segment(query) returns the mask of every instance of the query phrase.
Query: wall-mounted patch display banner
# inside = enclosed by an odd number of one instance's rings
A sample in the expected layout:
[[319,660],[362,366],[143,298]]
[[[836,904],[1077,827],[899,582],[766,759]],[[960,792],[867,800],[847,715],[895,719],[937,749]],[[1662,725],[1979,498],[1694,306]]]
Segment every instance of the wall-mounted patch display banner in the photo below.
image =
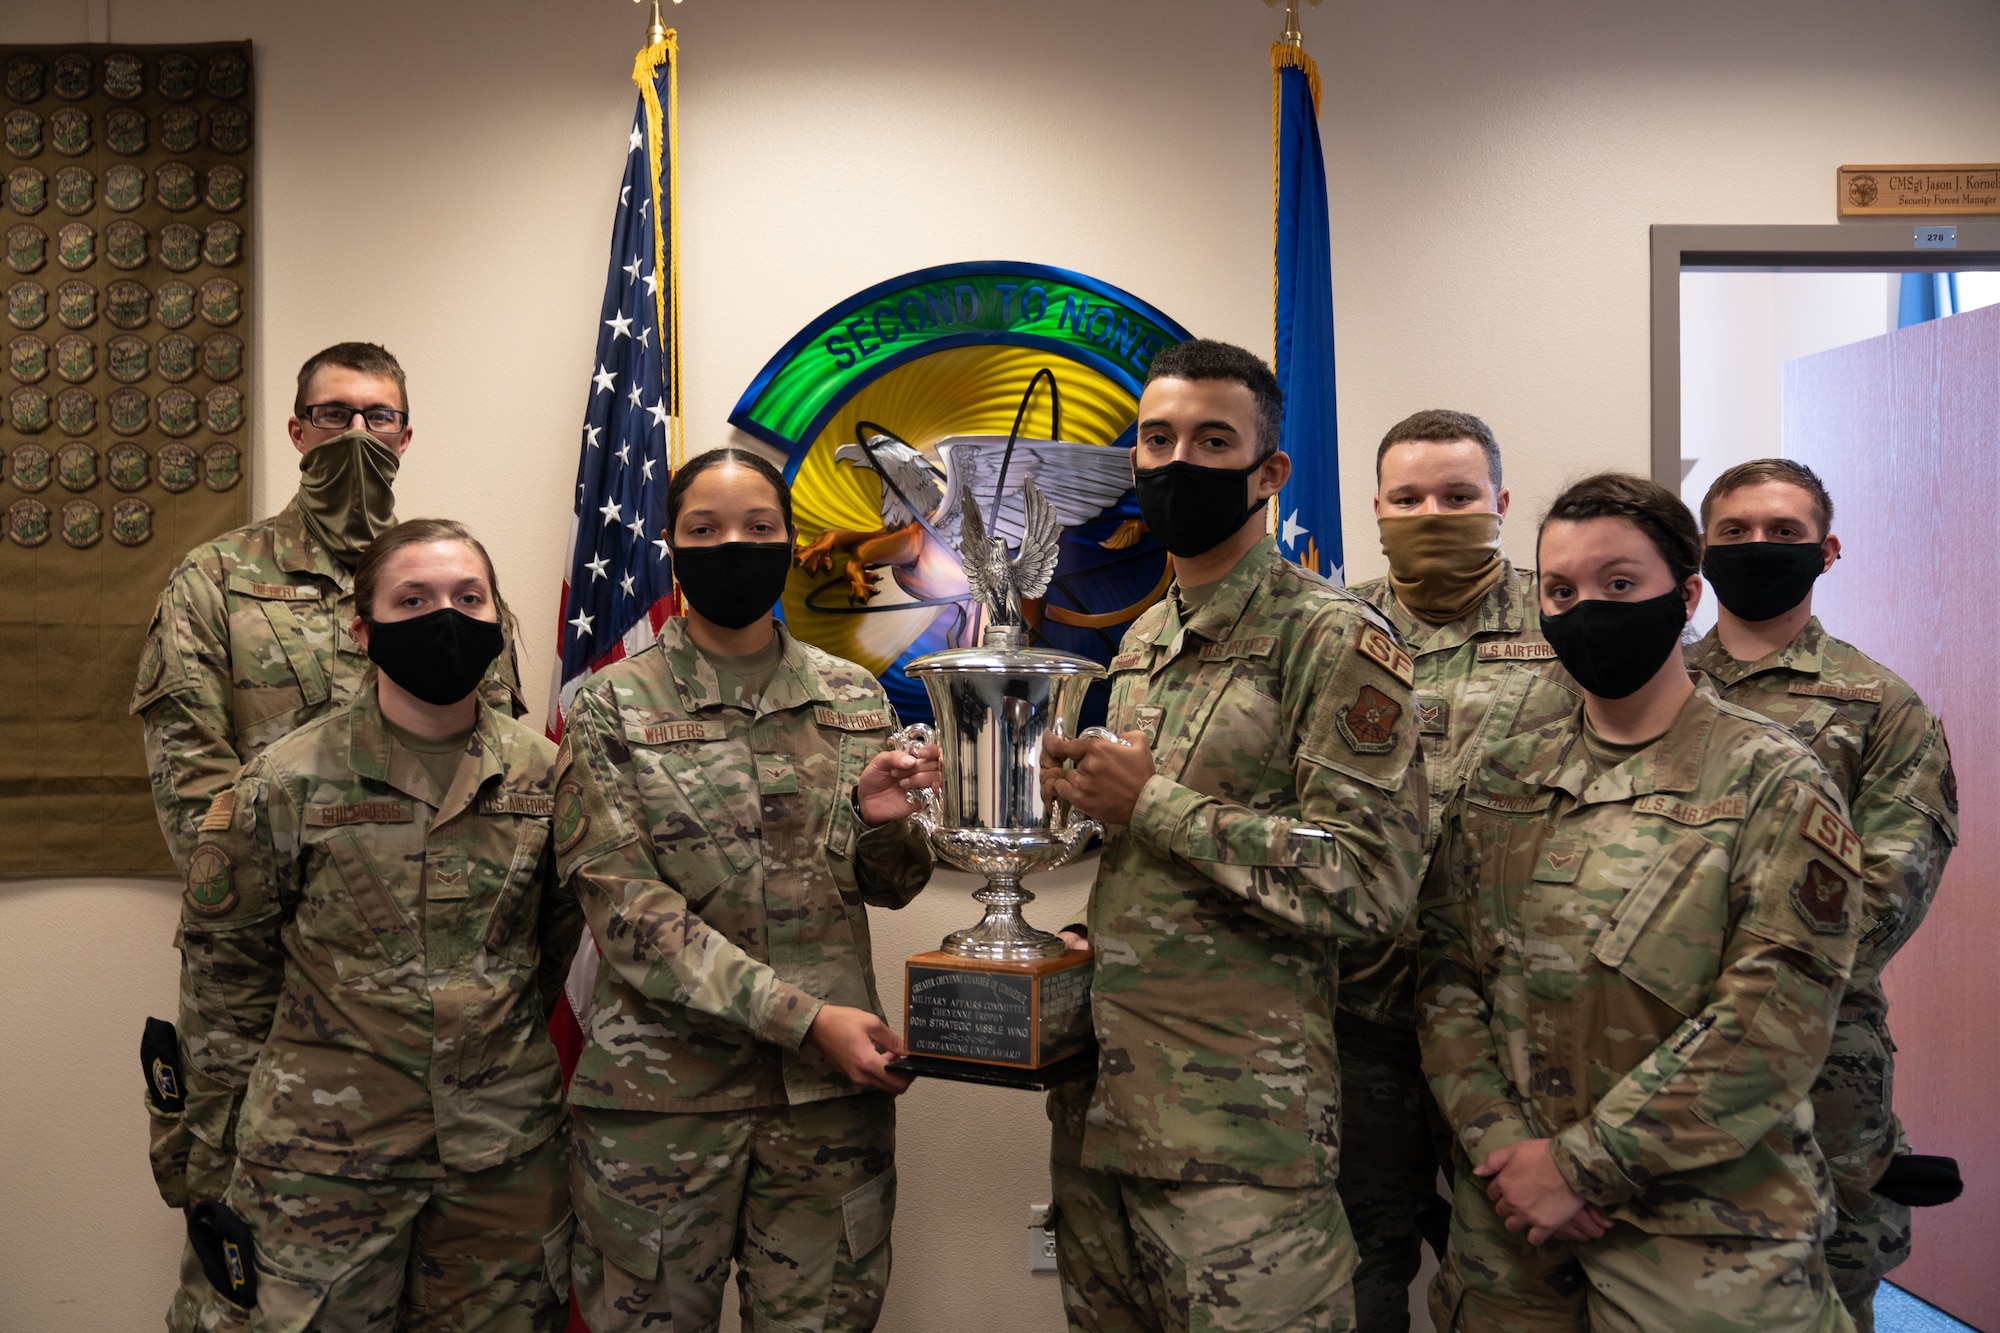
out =
[[[1023,528],[1022,483],[1032,476],[1064,525],[1061,555],[1045,600],[1027,610],[1038,644],[1109,662],[1126,626],[1164,593],[1171,577],[1167,556],[1140,519],[1131,487],[1128,453],[1139,393],[1153,354],[1190,336],[1175,321],[1127,292],[1085,275],[1039,264],[997,261],[950,265],[904,274],[854,295],[807,324],[758,374],[730,414],[731,423],[786,453],[802,545],[782,601],[784,619],[799,637],[876,672],[904,721],[930,718],[927,693],[901,669],[918,656],[969,641],[973,609],[959,555],[960,487],[970,485],[987,523],[1015,546]],[[1100,684],[1085,701],[1085,724],[1102,721],[1106,695]]]
[[0,46],[0,448],[0,656],[9,674],[0,708],[0,875],[173,874],[148,789],[140,725],[127,711],[154,602],[188,549],[246,521],[251,324],[249,259],[256,134],[248,43],[164,46]]
[[1837,170],[1837,216],[1959,216],[2000,214],[2000,164],[1964,164],[1956,165],[1844,165]]

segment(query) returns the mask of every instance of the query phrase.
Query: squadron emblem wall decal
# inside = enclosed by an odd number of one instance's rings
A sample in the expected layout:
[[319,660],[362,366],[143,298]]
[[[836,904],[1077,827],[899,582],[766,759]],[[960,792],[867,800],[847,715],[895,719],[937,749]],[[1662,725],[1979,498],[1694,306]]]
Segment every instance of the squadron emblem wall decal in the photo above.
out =
[[[977,640],[978,621],[959,551],[961,488],[968,484],[1006,544],[1019,544],[1025,519],[1022,483],[1031,478],[1053,507],[1063,530],[1056,572],[1045,593],[1025,609],[1034,643],[1109,663],[1124,627],[1164,593],[1172,577],[1168,557],[1137,514],[1128,459],[1139,392],[1152,355],[1189,336],[1175,321],[1129,293],[1082,274],[1034,263],[996,261],[949,265],[900,275],[857,294],[814,319],[769,361],[740,397],[729,421],[785,453],[803,546],[782,598],[786,623],[799,637],[874,670],[905,722],[930,717],[929,695],[901,667],[927,653]],[[1084,724],[1101,722],[1108,693],[1100,683],[1085,697]]]
[[[155,598],[187,549],[246,521],[251,330],[255,127],[252,54],[247,43],[167,46],[0,46],[0,340],[0,626],[18,675],[0,710],[0,875],[172,873],[153,815],[139,725],[126,714]],[[189,891],[211,908],[229,894],[227,867],[212,867]],[[63,698],[65,709],[35,708],[34,699]]]

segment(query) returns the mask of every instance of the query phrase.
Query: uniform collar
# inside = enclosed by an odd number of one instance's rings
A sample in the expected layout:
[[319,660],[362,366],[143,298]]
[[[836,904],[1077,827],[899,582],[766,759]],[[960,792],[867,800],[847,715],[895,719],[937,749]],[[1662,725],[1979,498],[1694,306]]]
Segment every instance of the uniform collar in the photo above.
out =
[[1564,740],[1538,753],[1516,776],[1524,783],[1563,790],[1582,804],[1621,802],[1656,793],[1688,793],[1698,785],[1709,740],[1720,711],[1720,699],[1711,683],[1696,673],[1693,692],[1670,727],[1658,740],[1612,769],[1590,780],[1590,763],[1584,744],[1582,704],[1560,732]]
[[1388,579],[1382,579],[1383,609],[1411,652],[1417,656],[1453,649],[1479,636],[1488,634],[1519,635],[1529,624],[1529,608],[1535,605],[1533,572],[1517,570],[1503,554],[1500,577],[1477,606],[1452,621],[1436,625],[1413,615],[1396,597]]
[[357,775],[391,787],[439,810],[433,825],[443,823],[470,805],[487,779],[502,774],[497,727],[490,709],[476,702],[473,730],[466,747],[477,762],[473,765],[459,764],[448,792],[438,793],[417,754],[398,743],[387,727],[381,711],[376,674],[371,672],[354,698],[349,711],[349,765]]
[[1168,613],[1152,640],[1155,645],[1164,646],[1174,643],[1184,630],[1211,642],[1227,640],[1243,617],[1268,572],[1281,559],[1274,539],[1267,536],[1250,549],[1224,579],[1210,600],[1183,623],[1177,598],[1167,597]]
[[296,497],[270,521],[273,543],[273,556],[280,568],[288,572],[316,574],[334,580],[344,589],[352,584],[352,572],[333,558],[308,531]]
[[1689,662],[1691,667],[1712,677],[1726,686],[1768,671],[1786,670],[1813,677],[1819,676],[1824,668],[1825,631],[1815,615],[1806,623],[1789,643],[1760,659],[1747,662],[1735,660],[1720,643],[1719,628],[1713,628],[1689,651]]
[[[736,707],[723,701],[718,674],[688,634],[685,617],[669,618],[660,629],[658,643],[686,713],[712,708]],[[810,704],[830,704],[834,701],[808,657],[806,648],[779,620],[775,627],[783,647],[777,670],[759,700],[758,715],[801,707]]]

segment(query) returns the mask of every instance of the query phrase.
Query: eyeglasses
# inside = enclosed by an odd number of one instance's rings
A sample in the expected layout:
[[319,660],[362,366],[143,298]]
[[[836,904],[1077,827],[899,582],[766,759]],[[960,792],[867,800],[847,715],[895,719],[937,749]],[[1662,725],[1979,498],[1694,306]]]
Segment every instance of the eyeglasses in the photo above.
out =
[[308,405],[303,415],[309,423],[320,429],[337,430],[345,429],[357,413],[362,417],[368,430],[374,434],[399,433],[410,419],[407,412],[380,406],[360,407],[337,402]]

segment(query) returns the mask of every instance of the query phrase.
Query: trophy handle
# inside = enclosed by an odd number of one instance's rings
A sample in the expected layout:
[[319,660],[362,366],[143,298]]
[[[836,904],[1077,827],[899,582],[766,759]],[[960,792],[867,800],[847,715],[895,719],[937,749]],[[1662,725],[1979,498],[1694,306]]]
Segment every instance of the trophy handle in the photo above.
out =
[[[942,822],[941,807],[936,788],[924,788],[917,791],[904,792],[906,804],[922,807],[911,814],[928,837]],[[935,730],[927,724],[916,723],[897,730],[888,737],[887,743],[892,748],[913,754],[917,749],[938,744]]]
[[1132,748],[1131,742],[1125,740],[1105,727],[1099,726],[1092,726],[1079,733],[1078,739],[1090,739],[1104,741],[1127,748]]
[[[1069,802],[1059,802],[1060,806],[1056,829],[1072,854],[1092,837],[1102,836],[1103,827],[1094,820],[1077,816]],[[1103,726],[1092,726],[1081,731],[1076,739],[1100,740],[1127,748],[1132,745]]]

